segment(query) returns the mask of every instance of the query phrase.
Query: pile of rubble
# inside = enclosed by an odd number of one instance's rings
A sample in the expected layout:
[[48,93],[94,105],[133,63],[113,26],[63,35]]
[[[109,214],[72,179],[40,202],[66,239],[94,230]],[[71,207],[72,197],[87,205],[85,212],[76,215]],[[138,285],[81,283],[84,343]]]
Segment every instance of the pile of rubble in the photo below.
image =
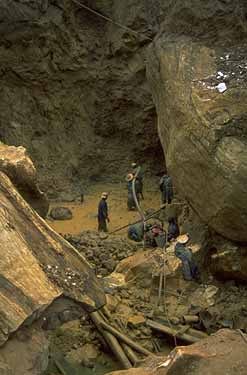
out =
[[104,239],[100,238],[98,232],[90,231],[85,231],[76,236],[68,234],[63,237],[74,246],[88,261],[94,270],[97,275],[105,276],[113,272],[119,261],[134,254],[139,248],[138,245],[133,244],[127,239],[122,237],[114,236]]

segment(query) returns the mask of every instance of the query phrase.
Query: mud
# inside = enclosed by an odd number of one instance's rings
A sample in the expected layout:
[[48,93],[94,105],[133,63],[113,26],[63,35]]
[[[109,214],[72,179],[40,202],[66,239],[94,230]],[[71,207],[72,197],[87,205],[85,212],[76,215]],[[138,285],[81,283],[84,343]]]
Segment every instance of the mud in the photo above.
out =
[[[54,207],[61,206],[67,207],[72,211],[73,219],[66,221],[59,221],[48,218],[48,222],[51,227],[59,233],[76,235],[85,230],[97,230],[97,210],[101,192],[105,191],[109,192],[108,204],[109,210],[110,222],[108,226],[109,231],[112,231],[124,225],[138,220],[140,217],[137,211],[127,211],[127,190],[125,181],[118,184],[94,184],[89,192],[85,194],[83,203],[78,202],[74,203],[58,202],[52,203],[50,209]],[[149,208],[158,209],[160,206],[160,195],[158,183],[160,179],[154,179],[154,181],[146,183],[146,186],[144,180],[144,200],[140,202],[144,210]],[[118,233],[120,234],[126,234],[126,229]]]

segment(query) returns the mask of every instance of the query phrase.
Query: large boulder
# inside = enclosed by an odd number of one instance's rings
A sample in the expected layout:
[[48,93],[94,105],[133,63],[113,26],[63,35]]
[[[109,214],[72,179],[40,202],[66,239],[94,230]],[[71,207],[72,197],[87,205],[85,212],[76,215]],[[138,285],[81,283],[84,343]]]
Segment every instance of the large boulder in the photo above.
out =
[[68,220],[72,219],[72,213],[70,209],[66,207],[55,207],[53,208],[52,208],[49,215],[50,215],[52,219],[57,220]]
[[231,2],[195,0],[191,1],[177,0],[167,2],[166,20],[160,33],[150,47],[148,55],[148,77],[158,115],[159,134],[165,154],[168,171],[172,175],[176,189],[208,225],[223,236],[236,241],[247,241],[247,202],[246,198],[247,172],[247,129],[246,125],[247,113],[247,72],[246,59],[247,45],[242,42],[247,33],[242,17],[242,11],[247,5],[241,0]]
[[20,147],[10,146],[0,143],[0,171],[4,172],[11,180],[12,182],[26,201],[43,217],[45,217],[47,213],[49,208],[49,204],[46,198],[45,194],[40,191],[37,185],[37,174],[36,169],[32,161],[29,157],[27,153],[25,148],[21,146]]
[[223,238],[219,236],[215,236],[212,245],[209,249],[207,260],[211,272],[219,278],[225,280],[229,279],[234,280],[247,281],[247,246],[241,244],[237,245],[231,241],[227,241]]
[[105,295],[91,268],[87,262],[72,246],[49,227],[46,223],[26,202],[17,191],[9,179],[4,173],[0,172],[0,240],[1,244],[0,269],[0,312],[1,318],[0,345],[4,344],[12,333],[25,323],[30,323],[39,317],[43,310],[47,308],[54,300],[63,295],[75,301],[88,311],[93,311],[105,304]]
[[[49,354],[49,343],[43,331],[36,325],[34,327],[22,328],[18,334],[12,336],[0,350],[0,371],[1,375],[42,375],[48,366]],[[1,364],[4,366],[2,370]]]
[[246,374],[247,359],[246,354],[246,334],[244,339],[239,332],[225,329],[219,331],[215,334],[192,345],[188,346],[177,347],[166,357],[149,358],[146,362],[143,368],[132,369],[130,370],[113,372],[111,375],[187,375],[209,375],[213,374],[222,375],[229,374],[242,375]]

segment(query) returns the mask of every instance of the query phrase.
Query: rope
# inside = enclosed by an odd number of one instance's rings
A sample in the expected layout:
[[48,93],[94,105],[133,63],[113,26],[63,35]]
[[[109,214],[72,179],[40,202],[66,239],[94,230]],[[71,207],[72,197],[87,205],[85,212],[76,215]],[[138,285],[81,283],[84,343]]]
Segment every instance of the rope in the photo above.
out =
[[106,16],[105,16],[89,7],[81,3],[80,1],[76,0],[72,0],[72,2],[73,2],[82,8],[83,8],[109,22],[116,25],[121,28],[132,33],[133,35],[134,33],[136,37],[139,36],[145,36],[145,38],[151,41],[152,41],[152,39],[143,33],[139,32],[136,31],[128,27],[117,22]]

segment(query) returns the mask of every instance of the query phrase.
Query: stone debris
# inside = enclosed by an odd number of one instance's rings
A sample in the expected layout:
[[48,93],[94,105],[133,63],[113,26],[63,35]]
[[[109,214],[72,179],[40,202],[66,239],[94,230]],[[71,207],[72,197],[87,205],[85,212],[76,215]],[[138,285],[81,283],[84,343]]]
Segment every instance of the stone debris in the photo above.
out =
[[55,207],[51,209],[49,213],[49,217],[50,217],[55,220],[71,220],[73,216],[72,213],[70,209],[66,207]]
[[128,319],[127,324],[131,327],[138,327],[144,324],[145,324],[146,320],[146,318],[141,314],[137,314],[139,315],[130,316]]
[[77,236],[73,236],[68,234],[63,237],[68,241],[87,259],[97,275],[102,276],[106,276],[112,273],[116,267],[119,261],[133,254],[138,250],[138,246],[131,244],[127,239],[120,237],[115,236],[104,239],[101,239],[98,232],[88,231],[84,231]]
[[225,83],[223,82],[221,83],[220,83],[216,86],[217,90],[221,93],[225,92],[227,89],[227,87]]
[[64,286],[62,287],[66,289],[64,290],[69,290],[71,286],[75,287],[79,290],[83,290],[84,284],[84,282],[79,271],[73,270],[69,268],[61,268],[57,266],[48,265],[44,268],[49,278],[55,282],[60,286]]
[[239,332],[226,329],[222,329],[215,334],[196,343],[188,346],[178,346],[166,357],[147,358],[141,366],[140,368],[110,373],[109,375],[168,375],[172,374],[183,375],[205,375],[212,374],[223,375],[228,374],[245,375],[247,363],[245,336],[243,338]]

